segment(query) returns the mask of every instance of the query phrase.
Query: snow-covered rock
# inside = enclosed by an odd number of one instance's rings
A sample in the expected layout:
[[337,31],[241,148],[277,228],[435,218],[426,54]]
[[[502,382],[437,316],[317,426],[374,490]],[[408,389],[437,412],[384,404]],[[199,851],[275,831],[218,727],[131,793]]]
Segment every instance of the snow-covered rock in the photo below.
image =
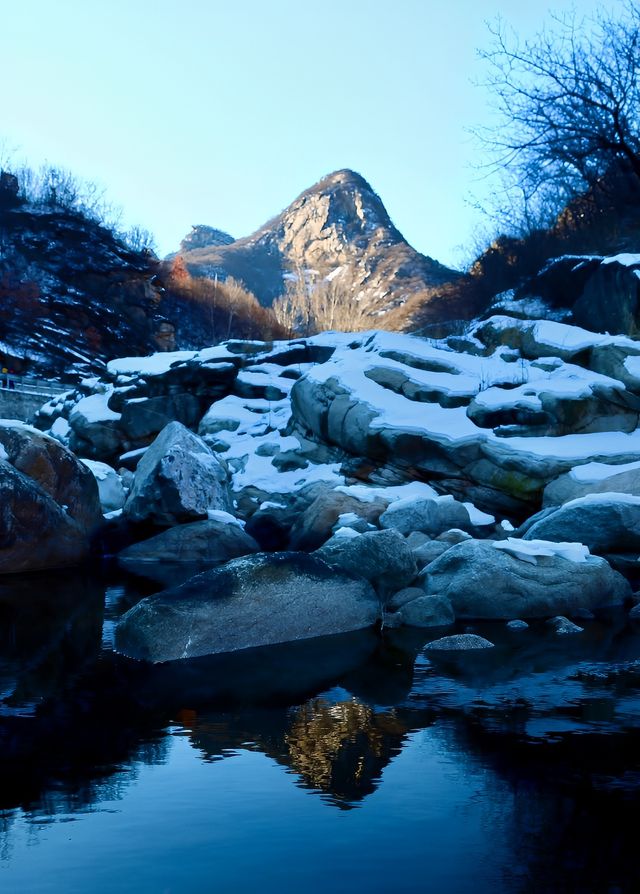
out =
[[517,541],[511,543],[471,540],[455,545],[428,566],[423,573],[425,591],[429,594],[446,596],[451,600],[457,618],[516,619],[554,616],[558,614],[572,615],[577,609],[590,609],[609,604],[621,604],[631,591],[628,582],[604,560],[587,554],[582,544],[563,544]]
[[545,488],[543,498],[543,507],[557,506],[592,493],[614,492],[640,496],[640,461],[618,465],[613,465],[606,463],[592,462],[577,466],[548,484]]
[[108,464],[84,458],[79,459],[91,471],[97,483],[100,502],[103,513],[112,512],[123,508],[126,497],[126,492],[121,478],[117,472]]
[[529,520],[522,542],[540,539],[552,541],[562,541],[571,538],[587,546],[592,552],[603,553],[640,552],[640,497],[622,493],[604,492],[590,494],[570,501],[551,511],[542,511],[538,520],[536,516]]

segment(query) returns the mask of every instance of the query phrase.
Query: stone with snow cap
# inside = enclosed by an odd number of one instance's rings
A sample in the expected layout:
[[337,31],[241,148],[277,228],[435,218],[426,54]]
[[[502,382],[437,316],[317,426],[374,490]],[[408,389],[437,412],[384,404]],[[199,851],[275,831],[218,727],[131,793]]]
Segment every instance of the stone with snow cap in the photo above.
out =
[[426,568],[422,575],[426,593],[448,596],[458,618],[503,619],[542,618],[560,614],[569,615],[580,609],[591,610],[600,606],[621,604],[631,593],[629,583],[603,559],[588,554],[588,550],[581,544],[528,541],[509,538],[508,542],[469,540],[453,546]]
[[578,498],[594,493],[614,492],[640,496],[640,460],[620,465],[591,462],[577,466],[548,484],[544,490],[543,507],[558,506]]
[[126,498],[126,491],[121,477],[111,466],[105,463],[80,457],[80,461],[92,472],[98,486],[100,504],[104,513],[112,512],[122,508]]
[[230,500],[228,485],[228,473],[218,458],[201,439],[178,422],[172,422],[164,428],[142,457],[136,471],[133,486],[124,507],[124,514],[134,522],[150,521],[159,525],[169,525],[206,518],[209,510],[229,510]]
[[530,519],[526,531],[523,536],[525,540],[542,539],[556,541],[567,540],[569,537],[587,545],[592,552],[605,553],[640,552],[640,497],[622,493],[604,493],[591,494],[575,499],[552,511],[543,511],[539,519]]

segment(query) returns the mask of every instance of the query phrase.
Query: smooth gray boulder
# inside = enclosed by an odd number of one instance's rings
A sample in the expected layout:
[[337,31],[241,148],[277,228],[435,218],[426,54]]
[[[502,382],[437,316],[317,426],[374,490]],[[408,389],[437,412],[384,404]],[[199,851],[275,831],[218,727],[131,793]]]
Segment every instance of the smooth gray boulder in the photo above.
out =
[[[631,594],[631,588],[624,577],[612,569],[604,559],[588,555],[586,550],[578,544],[562,544],[510,540],[500,542],[472,540],[453,546],[423,571],[425,591],[429,594],[443,595],[449,597],[457,618],[496,619],[505,620],[546,617],[562,614],[570,616],[580,609],[591,610],[600,606],[621,604]],[[575,554],[577,562],[567,557]]]
[[343,536],[336,535],[313,554],[330,566],[371,582],[381,596],[385,596],[411,584],[417,574],[418,570],[415,558],[402,535],[393,530]]
[[137,467],[133,485],[124,507],[124,514],[133,522],[149,521],[159,525],[171,525],[207,517],[208,510],[228,510],[230,506],[228,472],[221,462],[200,437],[187,429],[180,422],[171,422],[160,433],[144,454]]
[[551,512],[544,511],[538,521],[535,516],[529,520],[523,539],[527,540],[574,541],[582,543],[588,547],[590,551],[598,553],[640,552],[640,497],[621,493],[602,493],[588,495],[571,501]]
[[398,611],[402,625],[409,626],[427,628],[441,626],[447,626],[455,622],[455,615],[450,601],[447,597],[423,595],[406,603]]
[[386,529],[395,529],[405,536],[413,532],[419,532],[431,535],[435,537],[450,529],[455,528],[469,527],[471,523],[469,513],[466,507],[451,496],[402,500],[391,504],[387,510],[381,515],[379,521],[381,528]]
[[432,541],[412,550],[419,567],[423,567],[432,562],[450,548],[451,544],[436,541]]
[[456,634],[449,636],[440,638],[429,643],[425,647],[426,650],[435,651],[456,651],[477,650],[493,648],[494,644],[488,640],[480,636],[473,634]]
[[407,587],[395,592],[386,603],[385,608],[391,612],[396,612],[407,603],[413,600],[423,597],[425,594],[423,589],[419,587]]
[[176,526],[146,540],[132,545],[121,551],[118,557],[119,562],[125,565],[143,563],[174,562],[221,564],[231,559],[260,551],[255,540],[247,534],[239,523],[224,518],[225,514],[221,513],[216,517]]
[[131,657],[158,662],[215,654],[363,629],[374,624],[380,616],[380,602],[369,583],[331,569],[317,558],[301,553],[266,554],[262,553],[233,560],[217,569],[195,576],[177,588],[156,594],[141,601],[123,616],[116,629],[116,649]]

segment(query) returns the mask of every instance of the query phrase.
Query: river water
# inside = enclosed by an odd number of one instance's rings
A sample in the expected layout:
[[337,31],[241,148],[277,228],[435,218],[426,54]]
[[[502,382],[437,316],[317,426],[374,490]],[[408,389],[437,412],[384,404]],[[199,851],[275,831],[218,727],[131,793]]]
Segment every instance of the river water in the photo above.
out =
[[582,635],[558,637],[541,624],[513,632],[500,623],[472,627],[496,643],[496,649],[454,656],[423,651],[438,631],[372,631],[154,668],[116,656],[111,649],[114,620],[143,594],[142,584],[112,573],[90,576],[86,572],[5,579],[0,586],[0,891],[6,894],[241,892],[475,892],[638,892],[640,884],[637,837],[640,792],[640,634],[618,613],[588,622]]

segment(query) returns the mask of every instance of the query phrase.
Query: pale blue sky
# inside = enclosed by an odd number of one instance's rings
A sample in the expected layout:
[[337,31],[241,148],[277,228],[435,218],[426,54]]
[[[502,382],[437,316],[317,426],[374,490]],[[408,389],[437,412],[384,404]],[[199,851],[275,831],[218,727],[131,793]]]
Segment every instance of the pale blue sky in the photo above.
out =
[[315,4],[291,0],[180,0],[0,0],[0,56],[3,73],[0,137],[34,165],[46,159],[105,186],[111,201],[124,207],[126,220],[152,230],[162,254],[173,250],[192,224],[207,223],[240,236],[249,234],[324,174],[347,166],[362,173],[381,196],[397,226],[416,248],[446,263],[459,263],[481,218],[465,203],[470,193],[484,189],[470,165],[479,153],[464,129],[482,122],[487,115],[486,96],[470,82],[483,74],[475,49],[489,42],[485,23],[499,13],[525,37],[540,29],[549,9],[587,12],[602,5],[594,0],[516,0],[368,0],[326,0]]

